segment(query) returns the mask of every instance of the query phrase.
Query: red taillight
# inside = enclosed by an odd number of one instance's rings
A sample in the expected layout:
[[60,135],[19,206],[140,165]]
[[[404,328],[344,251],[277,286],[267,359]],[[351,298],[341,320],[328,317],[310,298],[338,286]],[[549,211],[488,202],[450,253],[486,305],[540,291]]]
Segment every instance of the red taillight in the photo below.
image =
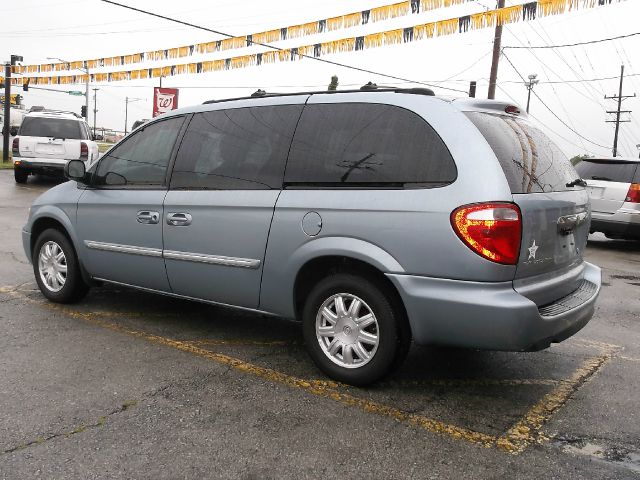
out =
[[452,212],[451,221],[454,231],[466,245],[479,255],[497,263],[513,265],[517,263],[519,255],[521,240],[521,216],[519,208],[515,204],[505,203],[484,203],[460,207]]
[[83,160],[87,160],[88,158],[88,146],[85,142],[81,142],[80,145],[80,159]]
[[13,139],[12,146],[12,153],[13,157],[17,157],[20,155],[19,148],[19,137],[17,137]]
[[630,186],[625,199],[626,202],[636,203],[640,203],[640,184],[636,183],[632,183]]

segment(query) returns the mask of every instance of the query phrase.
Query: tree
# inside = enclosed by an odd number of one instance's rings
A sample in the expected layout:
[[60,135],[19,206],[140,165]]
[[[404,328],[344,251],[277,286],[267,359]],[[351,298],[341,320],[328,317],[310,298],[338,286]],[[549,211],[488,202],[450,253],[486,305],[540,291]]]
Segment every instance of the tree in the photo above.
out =
[[333,91],[337,90],[338,84],[338,77],[337,75],[333,75],[331,78],[331,81],[328,87],[329,92],[330,91]]

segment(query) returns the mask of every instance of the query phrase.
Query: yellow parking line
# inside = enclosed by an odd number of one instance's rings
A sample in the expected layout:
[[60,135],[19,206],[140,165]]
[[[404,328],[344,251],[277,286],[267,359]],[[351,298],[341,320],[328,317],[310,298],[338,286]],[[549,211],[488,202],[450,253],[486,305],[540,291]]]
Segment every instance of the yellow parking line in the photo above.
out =
[[[600,349],[601,353],[588,359],[566,380],[541,379],[480,379],[399,381],[383,383],[379,385],[419,386],[425,385],[546,385],[555,386],[554,390],[546,395],[529,410],[526,415],[503,435],[498,437],[439,421],[420,415],[407,412],[391,406],[358,397],[339,390],[347,386],[331,381],[302,379],[269,368],[258,366],[230,356],[201,348],[197,345],[241,344],[223,340],[179,341],[133,329],[98,318],[108,316],[105,312],[97,314],[78,312],[57,304],[40,302],[23,295],[14,287],[0,287],[0,293],[8,293],[91,324],[205,358],[249,374],[321,397],[328,398],[344,405],[357,407],[363,411],[391,418],[401,422],[433,432],[487,447],[495,447],[508,453],[519,454],[531,444],[546,439],[541,428],[558,409],[562,407],[573,394],[611,359],[618,346],[601,342],[584,340],[578,342]],[[259,344],[281,344],[276,342],[259,342]]]
[[541,430],[543,426],[558,409],[564,405],[574,392],[602,368],[604,364],[612,358],[615,346],[602,347],[602,353],[585,361],[568,379],[560,381],[557,387],[551,392],[546,395],[527,412],[522,420],[518,422],[497,440],[497,448],[510,453],[521,453],[531,443],[542,441],[546,439]]
[[302,342],[281,340],[267,341],[235,339],[225,340],[219,339],[205,339],[201,340],[195,340],[185,341],[185,343],[189,343],[195,345],[227,346],[285,346],[302,345]]
[[[241,372],[246,373],[310,393],[317,396],[331,399],[341,404],[356,407],[363,411],[387,417],[433,432],[487,447],[495,445],[497,438],[494,436],[438,421],[427,417],[403,411],[397,408],[355,396],[338,390],[341,385],[333,381],[307,380],[296,377],[268,368],[252,364],[233,357],[201,348],[189,342],[175,340],[126,327],[98,318],[90,313],[83,313],[55,304],[38,302],[27,297],[22,297],[37,304],[91,324],[117,332],[140,338],[153,343],[166,346],[211,360],[221,364],[229,366]],[[19,294],[13,289],[10,293]]]

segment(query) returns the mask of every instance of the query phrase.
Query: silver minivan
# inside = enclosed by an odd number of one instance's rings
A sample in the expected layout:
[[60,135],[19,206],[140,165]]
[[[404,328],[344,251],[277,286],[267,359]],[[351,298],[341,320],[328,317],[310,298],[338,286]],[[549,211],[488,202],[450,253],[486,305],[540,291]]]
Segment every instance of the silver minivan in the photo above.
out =
[[54,302],[77,302],[92,285],[104,282],[300,320],[310,356],[327,375],[344,382],[363,386],[394,370],[404,359],[412,340],[422,344],[519,351],[541,350],[576,333],[591,319],[601,283],[600,269],[582,260],[591,216],[584,185],[564,154],[514,106],[496,101],[439,98],[427,89],[373,89],[274,95],[261,93],[254,97],[213,102],[172,112],[144,124],[105,154],[88,172],[83,162],[69,161],[66,175],[73,180],[51,189],[34,202],[23,236],[25,252],[34,265],[35,278],[44,296]]

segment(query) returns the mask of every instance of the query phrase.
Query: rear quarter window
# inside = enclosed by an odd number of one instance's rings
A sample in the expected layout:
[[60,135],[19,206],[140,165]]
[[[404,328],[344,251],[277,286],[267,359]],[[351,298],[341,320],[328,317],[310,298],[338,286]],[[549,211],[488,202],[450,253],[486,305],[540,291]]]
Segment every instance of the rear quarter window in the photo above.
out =
[[566,184],[576,179],[578,175],[567,157],[547,135],[524,120],[510,116],[480,112],[464,112],[467,116],[483,135],[493,150],[504,172],[512,193],[516,194],[529,193],[538,193],[571,190]]
[[615,182],[628,183],[634,182],[634,174],[636,177],[637,163],[606,161],[595,159],[584,159],[575,166],[576,170],[581,178],[588,180],[599,180]]
[[314,104],[305,106],[293,139],[285,176],[285,183],[290,186],[319,186],[342,187],[425,188],[443,186],[451,183],[457,178],[457,170],[452,157],[442,139],[426,121],[411,111],[392,105],[361,103],[342,103],[338,104]]

